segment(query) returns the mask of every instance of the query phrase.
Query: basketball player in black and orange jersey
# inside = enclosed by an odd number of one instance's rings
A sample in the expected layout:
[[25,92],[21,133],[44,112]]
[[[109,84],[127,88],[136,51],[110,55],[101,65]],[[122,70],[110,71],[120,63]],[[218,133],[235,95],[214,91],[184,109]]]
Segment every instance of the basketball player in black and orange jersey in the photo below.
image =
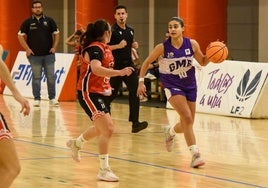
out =
[[[20,165],[19,161],[13,140],[12,141],[12,136],[10,132],[6,122],[3,115],[0,112],[0,172],[1,188],[9,188],[19,173],[20,171]],[[21,104],[21,111],[19,111],[25,115],[29,115],[30,111],[30,108],[29,103],[20,93],[14,84],[14,83],[11,77],[8,69],[6,65],[2,60],[3,50],[2,46],[0,44],[0,76],[1,80],[5,83],[12,93],[14,98]]]
[[90,127],[77,138],[76,139],[72,139],[67,142],[67,146],[72,150],[72,156],[75,161],[80,161],[80,156],[79,151],[85,141],[98,136],[100,141],[98,145],[99,151],[100,169],[97,177],[99,180],[108,181],[118,181],[119,179],[110,169],[108,158],[108,152],[110,140],[114,130],[114,125],[111,118],[109,108],[108,97],[112,94],[112,89],[110,85],[110,77],[119,76],[128,76],[135,70],[131,67],[126,67],[119,70],[113,70],[114,60],[110,47],[106,44],[110,41],[111,33],[111,26],[104,20],[97,20],[97,21],[88,25],[86,30],[81,37],[82,53],[82,59],[80,77],[78,83],[78,95],[79,103],[93,122],[93,126]]
[[[114,68],[118,70],[128,66],[135,68],[134,63],[132,59],[132,48],[138,49],[138,43],[134,39],[134,29],[125,23],[128,15],[126,6],[120,5],[115,7],[114,15],[116,22],[112,27],[112,35],[111,40],[109,44],[112,50],[113,55],[115,59],[115,64]],[[110,98],[111,103],[116,97],[120,88],[122,81],[126,84],[129,94],[129,119],[132,123],[132,133],[136,133],[148,127],[147,121],[139,122],[139,116],[140,100],[136,94],[138,86],[138,75],[136,70],[131,75],[125,76],[119,76],[111,78],[112,94]]]

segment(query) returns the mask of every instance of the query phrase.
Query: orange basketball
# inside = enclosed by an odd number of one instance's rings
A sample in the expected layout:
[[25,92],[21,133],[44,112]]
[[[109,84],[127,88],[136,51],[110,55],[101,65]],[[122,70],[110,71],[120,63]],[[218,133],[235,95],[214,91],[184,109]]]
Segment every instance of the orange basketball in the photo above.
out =
[[209,60],[214,63],[220,63],[227,59],[228,55],[228,49],[226,45],[223,42],[217,41],[213,42],[212,42],[207,46],[206,51],[206,55]]

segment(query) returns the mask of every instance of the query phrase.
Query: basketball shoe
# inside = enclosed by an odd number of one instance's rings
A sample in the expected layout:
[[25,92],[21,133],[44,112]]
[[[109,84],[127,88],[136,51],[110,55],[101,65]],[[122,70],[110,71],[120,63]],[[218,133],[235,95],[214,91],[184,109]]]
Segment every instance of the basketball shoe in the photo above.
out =
[[144,129],[146,129],[148,126],[148,122],[147,121],[144,121],[140,122],[133,122],[132,127],[132,133],[137,133]]
[[110,182],[115,182],[119,181],[119,178],[114,174],[110,168],[107,168],[103,169],[99,169],[99,174],[98,172],[97,178],[100,180]]
[[36,107],[40,107],[40,100],[34,100],[34,102],[33,106]]
[[68,140],[66,144],[68,148],[69,147],[71,149],[73,161],[74,160],[78,162],[82,161],[81,160],[80,152],[81,148],[76,145],[76,139],[72,139]]
[[143,77],[151,80],[154,80],[158,78],[154,77],[156,76],[150,73],[148,73]]
[[55,99],[51,99],[49,102],[50,105],[55,106],[59,106],[59,102]]
[[192,160],[190,166],[190,167],[195,168],[199,168],[197,167],[201,166],[205,165],[205,161],[202,160],[200,154],[201,153],[196,153],[192,156]]
[[175,135],[171,136],[173,135],[170,135],[170,128],[172,127],[168,126],[165,126],[164,129],[165,139],[165,143],[167,151],[170,152],[172,151],[174,145],[174,141]]

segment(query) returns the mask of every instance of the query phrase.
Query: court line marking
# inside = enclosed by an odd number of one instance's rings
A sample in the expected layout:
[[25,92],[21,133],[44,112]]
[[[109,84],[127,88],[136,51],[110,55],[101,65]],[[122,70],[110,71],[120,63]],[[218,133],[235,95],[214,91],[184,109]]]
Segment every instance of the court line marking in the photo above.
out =
[[[244,182],[230,179],[226,178],[222,178],[220,177],[202,174],[187,171],[178,169],[177,168],[167,167],[155,164],[149,163],[133,160],[126,159],[118,157],[110,156],[108,157],[110,158],[127,162],[134,163],[147,166],[170,170],[186,174],[189,174],[207,178],[223,181],[237,184],[244,185],[252,187],[261,188],[268,188],[266,187],[254,184]],[[64,148],[59,146],[53,146],[51,145],[34,142],[20,139],[14,139],[15,141],[22,142],[30,144],[37,145],[45,147],[54,148],[64,150],[69,150],[68,148]],[[26,159],[26,158],[19,160],[35,160],[46,159],[65,158],[72,158],[70,157],[53,157],[49,158],[31,158]],[[81,153],[88,154],[92,155],[96,157],[98,156],[98,153],[88,152],[90,151],[81,150]]]

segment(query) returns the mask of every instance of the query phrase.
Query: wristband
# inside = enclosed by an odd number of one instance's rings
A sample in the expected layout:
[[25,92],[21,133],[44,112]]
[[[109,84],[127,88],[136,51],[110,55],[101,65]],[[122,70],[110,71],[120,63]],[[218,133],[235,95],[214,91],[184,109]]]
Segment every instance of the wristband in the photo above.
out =
[[144,78],[139,78],[139,82],[144,82]]

